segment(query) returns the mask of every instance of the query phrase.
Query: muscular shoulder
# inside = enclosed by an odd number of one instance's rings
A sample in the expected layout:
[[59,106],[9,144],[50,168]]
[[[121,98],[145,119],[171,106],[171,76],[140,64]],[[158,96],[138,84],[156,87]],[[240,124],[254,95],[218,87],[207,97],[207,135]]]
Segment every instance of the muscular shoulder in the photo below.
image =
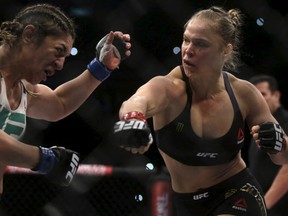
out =
[[168,80],[169,80],[171,87],[169,89],[174,96],[179,97],[181,95],[186,94],[186,88],[185,83],[183,79],[181,70],[180,66],[178,66],[174,68],[174,69],[170,71],[171,72],[164,77]]
[[42,84],[38,84],[34,85],[24,80],[23,79],[23,83],[25,90],[26,88],[27,94],[28,104],[27,108],[29,108],[26,110],[29,110],[31,106],[32,106],[36,103],[42,100],[49,95],[51,95],[51,89],[47,86]]
[[166,75],[164,76],[156,76],[154,77],[142,87],[145,88],[149,87],[149,88],[154,90],[152,91],[157,91],[157,90],[161,91],[165,90],[164,91],[170,94],[176,94],[180,92],[185,89],[185,84],[182,78],[181,70],[179,66],[177,66]]
[[[264,121],[264,116],[269,113],[270,115],[270,112],[266,102],[265,102],[264,98],[257,88],[247,80],[240,79],[231,74],[228,74],[229,80],[233,89],[234,93],[236,97],[242,113],[245,119],[247,117],[252,122],[251,116],[254,116],[253,121],[260,122]],[[262,113],[262,118],[261,115],[258,114]]]
[[181,81],[183,77],[182,76],[182,72],[180,66],[177,66],[169,72],[166,76],[172,78],[177,79],[181,79]]
[[243,79],[240,79],[231,74],[228,74],[229,80],[233,89],[233,90],[237,97],[241,98],[239,99],[244,99],[245,101],[250,100],[256,100],[260,97],[262,97],[261,94],[255,86],[248,81]]

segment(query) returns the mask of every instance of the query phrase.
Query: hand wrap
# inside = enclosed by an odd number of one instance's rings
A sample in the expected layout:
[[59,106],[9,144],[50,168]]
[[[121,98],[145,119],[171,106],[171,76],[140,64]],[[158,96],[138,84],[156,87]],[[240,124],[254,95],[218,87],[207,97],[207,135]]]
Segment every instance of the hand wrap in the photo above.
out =
[[119,57],[120,61],[124,60],[126,57],[125,53],[127,50],[125,41],[115,36],[114,37],[112,44],[107,44],[106,41],[108,37],[109,34],[108,34],[102,38],[98,43],[96,46],[96,57],[101,63],[103,60],[103,59],[112,48],[114,52],[118,59]]
[[260,126],[258,139],[260,140],[259,147],[260,145],[260,149],[266,152],[271,154],[275,154],[279,152],[284,151],[286,148],[286,143],[283,142],[283,131],[280,125],[276,123],[269,122],[265,122],[258,125]]
[[47,148],[39,146],[40,152],[40,160],[38,166],[31,170],[47,175],[45,176],[52,182],[61,186],[69,186],[73,178],[76,173],[79,166],[79,159],[80,161],[79,153],[62,147],[55,147]]
[[138,112],[129,112],[122,117],[120,121],[116,122],[114,126],[114,134],[119,145],[125,147],[130,147],[137,148],[141,146],[146,146],[150,144],[152,144],[153,140],[152,134],[145,117],[142,113]]
[[100,81],[104,81],[106,79],[110,76],[112,71],[111,71],[103,64],[96,58],[94,58],[87,66],[87,68],[92,75],[98,80]]
[[106,41],[109,34],[108,34],[102,38],[98,43],[96,46],[96,58],[93,59],[87,66],[87,68],[94,77],[100,81],[104,81],[106,79],[110,76],[112,71],[107,68],[103,63],[103,59],[112,48],[115,54],[120,60],[120,61],[124,60],[126,56],[125,53],[127,50],[125,41],[124,41],[119,38],[115,36],[112,44],[107,44]]

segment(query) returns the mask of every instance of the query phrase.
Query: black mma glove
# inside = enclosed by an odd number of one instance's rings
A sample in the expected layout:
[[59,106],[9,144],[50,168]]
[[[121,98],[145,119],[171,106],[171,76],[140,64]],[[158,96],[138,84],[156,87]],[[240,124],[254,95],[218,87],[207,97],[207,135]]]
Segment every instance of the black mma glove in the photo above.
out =
[[280,125],[276,123],[268,122],[264,122],[259,125],[260,127],[258,134],[259,134],[258,138],[260,141],[259,145],[261,150],[271,154],[275,154],[279,152],[284,151],[286,148],[286,143],[283,142],[283,131]]
[[73,178],[76,173],[79,166],[80,155],[76,152],[62,147],[55,147],[47,148],[39,146],[40,152],[40,160],[38,166],[32,169],[33,170],[46,175],[47,179],[48,179],[52,182],[61,186],[69,186]]
[[115,36],[112,44],[107,44],[106,41],[108,37],[109,34],[108,34],[102,38],[98,43],[96,46],[96,57],[101,63],[103,60],[103,59],[112,48],[115,54],[120,60],[121,61],[125,59],[126,57],[125,52],[127,51],[126,46],[126,42]]
[[96,58],[93,59],[87,66],[87,68],[93,76],[97,79],[101,81],[103,81],[108,78],[111,74],[112,71],[106,67],[103,63],[103,60],[107,54],[109,52],[112,50],[120,61],[125,59],[126,56],[125,53],[127,51],[126,46],[126,42],[115,36],[114,37],[112,44],[108,44],[107,41],[109,34],[108,34],[102,38],[98,43],[96,46]]
[[121,120],[115,123],[114,128],[114,133],[116,140],[119,144],[120,146],[125,147],[129,147],[138,148],[141,146],[146,146],[153,143],[153,138],[151,132],[151,131],[143,114],[139,112],[130,112],[126,114],[125,114]]

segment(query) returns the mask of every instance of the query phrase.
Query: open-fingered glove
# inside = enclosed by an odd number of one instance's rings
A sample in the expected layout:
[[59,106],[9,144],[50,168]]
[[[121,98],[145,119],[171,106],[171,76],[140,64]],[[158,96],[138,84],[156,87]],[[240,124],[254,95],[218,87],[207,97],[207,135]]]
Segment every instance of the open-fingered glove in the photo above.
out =
[[109,35],[108,33],[106,36],[105,36],[100,40],[96,46],[96,58],[101,62],[103,62],[104,59],[111,50],[112,50],[120,61],[124,60],[126,58],[126,54],[125,54],[127,50],[126,46],[126,42],[119,38],[115,36],[112,43],[107,43],[107,39]]
[[286,144],[287,143],[283,142],[283,131],[280,125],[276,123],[270,122],[264,122],[259,125],[260,127],[258,134],[260,134],[258,136],[260,149],[266,152],[271,154],[275,154],[279,152],[284,151],[286,148]]
[[114,134],[116,138],[115,138],[121,147],[125,147],[138,148],[141,146],[146,146],[152,143],[153,142],[153,138],[151,132],[151,131],[143,114],[138,112],[130,112],[123,116],[123,118],[119,121],[115,123],[114,128]]
[[[114,64],[115,59],[116,57],[117,62],[120,62],[125,59],[126,55],[126,51],[128,50],[126,47],[126,41],[125,41],[114,35],[115,36],[111,35],[114,33],[110,33],[105,36],[97,43],[96,48],[96,56],[87,66],[87,68],[94,77],[100,81],[104,81],[106,79],[110,76],[113,69],[109,68],[107,64],[109,64],[107,62]],[[112,43],[110,37],[114,37]]]
[[77,152],[61,147],[54,146],[50,148],[47,148],[39,146],[40,154],[40,160],[37,166],[34,168],[32,170],[46,175],[47,179],[56,184],[62,186],[68,186],[71,184],[72,180],[78,169],[79,165],[80,156]]

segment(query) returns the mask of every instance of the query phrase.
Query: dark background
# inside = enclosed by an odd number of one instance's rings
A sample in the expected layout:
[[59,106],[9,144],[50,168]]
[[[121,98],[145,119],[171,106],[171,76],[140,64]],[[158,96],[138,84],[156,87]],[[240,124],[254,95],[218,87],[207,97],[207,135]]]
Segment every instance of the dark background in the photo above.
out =
[[[1,0],[0,15],[0,21],[12,19],[21,8],[30,4],[43,2],[50,3],[60,6],[65,12],[75,20],[78,35],[75,44],[79,51],[78,55],[67,58],[64,69],[49,80],[45,84],[53,88],[81,73],[95,56],[95,46],[100,39],[111,30],[118,30],[131,34],[132,50],[132,56],[122,63],[119,70],[113,72],[77,111],[68,117],[56,123],[52,123],[28,119],[28,128],[23,140],[29,144],[46,146],[61,145],[81,152],[83,162],[90,163],[110,164],[116,166],[143,165],[150,161],[159,166],[163,166],[162,161],[154,145],[144,156],[135,156],[121,150],[111,139],[111,132],[114,122],[118,120],[118,111],[122,102],[132,95],[138,87],[156,75],[164,75],[181,62],[180,53],[176,55],[172,52],[175,46],[181,46],[184,23],[188,20],[195,11],[213,5],[220,5],[227,9],[238,8],[246,15],[242,38],[243,43],[241,51],[243,64],[235,74],[239,78],[247,79],[254,74],[263,73],[274,75],[279,82],[282,93],[283,106],[288,107],[287,92],[287,80],[288,24],[287,9],[284,5],[284,1],[246,0],[207,1],[201,0],[179,0],[175,1],[159,0],[61,0],[55,1],[9,0]],[[255,23],[257,18],[264,18],[264,26],[259,26]]]

